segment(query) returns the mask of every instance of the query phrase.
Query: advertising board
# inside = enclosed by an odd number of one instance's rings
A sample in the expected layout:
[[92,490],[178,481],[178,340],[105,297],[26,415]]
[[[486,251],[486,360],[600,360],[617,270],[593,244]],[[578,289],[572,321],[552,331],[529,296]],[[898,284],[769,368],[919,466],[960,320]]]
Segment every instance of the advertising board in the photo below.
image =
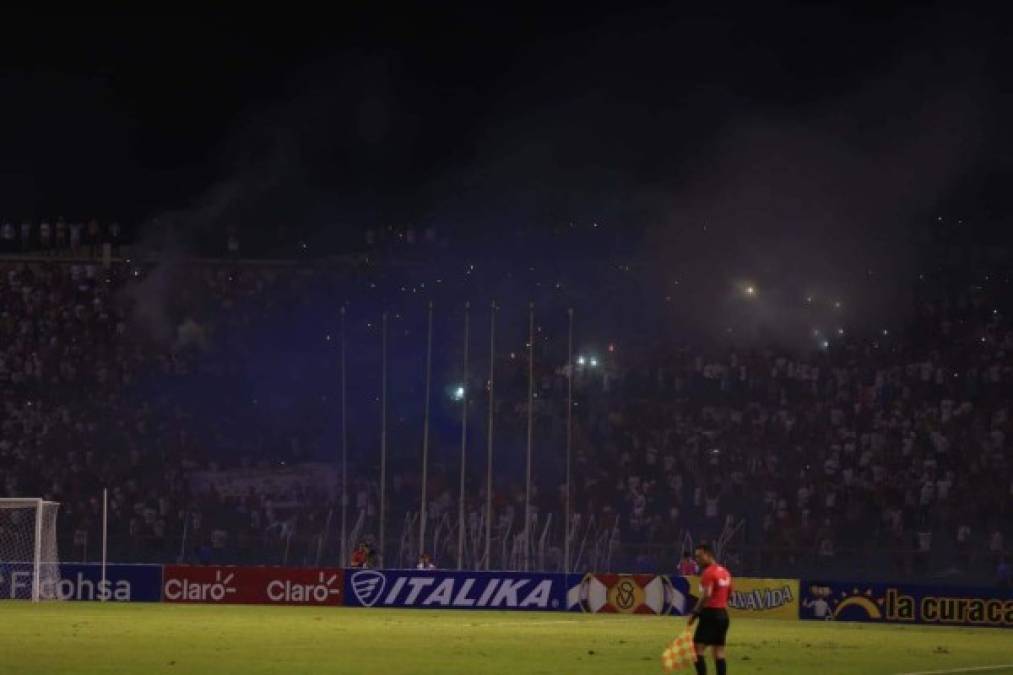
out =
[[980,626],[1013,628],[1013,589],[1004,589],[944,587],[906,584],[835,582],[803,579],[799,618],[806,620],[933,624],[957,626]]
[[343,605],[344,570],[337,568],[236,567],[228,566],[191,566],[167,565],[164,574],[163,597],[166,602],[193,603],[285,604],[308,605]]
[[581,577],[572,575],[567,597],[567,609],[595,613],[663,614],[685,615],[692,607],[689,602],[690,588],[685,577],[643,574],[590,573]]
[[566,597],[566,577],[562,574],[420,570],[381,570],[364,569],[346,571],[345,605],[366,607],[400,607],[521,610],[560,610],[564,608]]
[[[732,591],[729,597],[729,615],[733,618],[764,618],[796,621],[799,617],[799,580],[789,579],[733,577]],[[699,576],[686,577],[689,583],[694,605],[700,591]]]
[[[59,581],[48,581],[44,578],[39,592],[42,598],[78,601],[158,602],[161,598],[162,565],[138,565],[114,564],[106,566],[104,581],[101,564],[75,563],[61,563]],[[31,596],[33,579],[33,565],[25,563],[0,565],[0,599],[27,598]]]

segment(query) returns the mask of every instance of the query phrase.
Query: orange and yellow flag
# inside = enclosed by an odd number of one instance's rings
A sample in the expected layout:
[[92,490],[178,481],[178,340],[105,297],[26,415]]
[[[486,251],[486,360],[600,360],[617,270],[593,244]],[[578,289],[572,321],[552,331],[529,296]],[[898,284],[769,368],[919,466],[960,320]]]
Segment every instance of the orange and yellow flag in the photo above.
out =
[[689,667],[695,662],[696,656],[693,641],[693,633],[690,627],[686,626],[685,630],[678,636],[673,641],[669,647],[664,650],[661,657],[662,667],[665,672],[674,672]]

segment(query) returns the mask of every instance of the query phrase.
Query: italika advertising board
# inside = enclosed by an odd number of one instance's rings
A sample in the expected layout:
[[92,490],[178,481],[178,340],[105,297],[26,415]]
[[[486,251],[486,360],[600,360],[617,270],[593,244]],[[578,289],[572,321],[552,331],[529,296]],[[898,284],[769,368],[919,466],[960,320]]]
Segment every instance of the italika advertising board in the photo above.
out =
[[566,592],[566,575],[560,574],[489,572],[466,572],[395,570],[348,570],[346,576],[345,605],[365,607],[396,607],[527,610],[559,610],[564,607]]
[[234,567],[228,566],[189,566],[169,565],[164,568],[163,598],[166,602],[189,603],[323,605],[343,605],[344,570],[337,568]]

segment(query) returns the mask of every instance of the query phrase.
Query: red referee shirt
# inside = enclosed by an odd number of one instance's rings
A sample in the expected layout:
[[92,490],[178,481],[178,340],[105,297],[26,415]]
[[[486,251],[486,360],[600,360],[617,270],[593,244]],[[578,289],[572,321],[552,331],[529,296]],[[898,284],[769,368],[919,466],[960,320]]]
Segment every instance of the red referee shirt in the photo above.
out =
[[701,593],[706,591],[710,594],[704,605],[705,608],[727,608],[729,596],[732,588],[732,577],[728,570],[719,564],[715,563],[708,566],[700,576],[700,587]]

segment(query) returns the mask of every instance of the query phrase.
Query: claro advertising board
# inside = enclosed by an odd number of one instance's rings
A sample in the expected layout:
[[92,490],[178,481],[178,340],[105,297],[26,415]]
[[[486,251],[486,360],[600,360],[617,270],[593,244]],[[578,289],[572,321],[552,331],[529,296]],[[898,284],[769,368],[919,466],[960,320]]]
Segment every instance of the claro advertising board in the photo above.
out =
[[163,597],[166,602],[190,603],[322,605],[343,605],[344,570],[338,568],[237,567],[227,566],[191,566],[167,565],[164,572]]

